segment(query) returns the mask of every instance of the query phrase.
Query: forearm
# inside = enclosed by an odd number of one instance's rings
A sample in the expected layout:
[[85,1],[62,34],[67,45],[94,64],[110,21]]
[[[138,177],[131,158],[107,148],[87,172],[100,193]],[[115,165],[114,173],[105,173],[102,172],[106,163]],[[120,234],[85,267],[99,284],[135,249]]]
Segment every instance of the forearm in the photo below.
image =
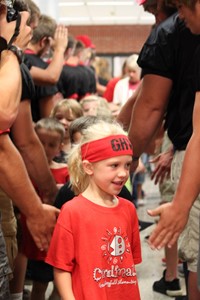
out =
[[54,268],[54,279],[58,290],[62,300],[75,300],[75,299],[72,288],[72,282],[71,273],[65,271],[59,270],[61,269]]
[[[132,112],[131,121],[129,129],[129,137],[133,145],[134,155],[139,156],[144,152],[149,144],[156,135],[159,130],[165,114],[172,85],[172,81],[166,78],[161,77],[156,75],[147,75],[143,78],[142,85]],[[159,90],[157,87],[158,84]]]
[[21,145],[19,148],[20,154],[21,154],[26,166],[28,173],[40,191],[42,193],[49,204],[53,204],[55,200],[56,195],[58,191],[55,181],[49,168],[49,166],[42,146],[36,135],[34,136],[33,134],[32,138],[25,145]]
[[31,215],[38,215],[41,210],[42,206],[41,202],[34,189],[30,181],[26,170],[24,164],[20,155],[12,143],[8,135],[4,134],[0,136],[0,183],[1,187],[8,196],[12,199],[15,204],[20,210],[22,212],[28,217]]
[[[1,115],[0,125],[0,129],[3,130],[10,128],[16,117],[18,112],[18,108],[20,100],[21,90],[21,74],[20,70],[19,63],[16,56],[10,51],[4,51],[1,53],[0,68],[0,74],[1,90],[0,92],[3,97],[1,97],[0,115]],[[12,89],[10,88],[12,85]]]
[[64,51],[61,49],[56,49],[54,52],[53,57],[51,62],[46,69],[41,69],[37,67],[32,66],[30,70],[30,72],[34,81],[37,85],[55,85],[58,81],[63,67],[64,59]]
[[187,147],[182,168],[181,175],[177,189],[174,197],[173,202],[179,205],[180,205],[181,209],[186,211],[187,212],[189,211],[197,197],[200,192],[200,167],[199,169],[200,158],[199,154],[200,140],[199,138],[195,138],[195,135],[193,134],[189,143]]

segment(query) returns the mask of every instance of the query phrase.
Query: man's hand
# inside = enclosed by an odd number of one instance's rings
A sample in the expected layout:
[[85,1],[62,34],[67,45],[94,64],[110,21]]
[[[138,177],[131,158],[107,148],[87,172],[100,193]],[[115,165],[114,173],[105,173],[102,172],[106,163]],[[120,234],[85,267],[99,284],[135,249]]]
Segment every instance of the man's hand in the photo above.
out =
[[54,207],[49,205],[43,204],[42,207],[41,212],[33,217],[29,216],[28,218],[27,216],[27,225],[30,231],[37,246],[40,250],[44,250],[47,251],[48,249],[51,238],[56,221],[59,214],[60,210]]
[[154,249],[160,249],[163,247],[168,246],[170,249],[176,241],[183,230],[187,222],[189,214],[189,212],[185,210],[185,211],[178,205],[172,202],[173,203],[169,203],[163,204],[157,208],[153,210],[148,210],[148,214],[152,217],[160,217],[160,218],[156,227],[153,231],[148,241],[151,248]]
[[[27,12],[21,12],[21,19],[20,30],[19,34],[14,42],[14,44],[23,50],[26,48],[32,36],[31,28],[27,25],[27,21],[29,17],[29,13]],[[7,21],[7,9],[5,5],[0,5],[0,36],[6,39],[7,43],[10,41],[15,31],[16,23],[16,21],[8,22]]]
[[171,150],[163,153],[162,153],[153,159],[148,162],[153,163],[157,165],[151,175],[151,179],[154,180],[155,184],[163,182],[165,178],[169,177],[171,168],[171,164],[173,157]]
[[68,29],[63,25],[58,25],[56,29],[54,37],[53,44],[54,51],[58,49],[62,49],[64,54],[65,51],[68,43]]

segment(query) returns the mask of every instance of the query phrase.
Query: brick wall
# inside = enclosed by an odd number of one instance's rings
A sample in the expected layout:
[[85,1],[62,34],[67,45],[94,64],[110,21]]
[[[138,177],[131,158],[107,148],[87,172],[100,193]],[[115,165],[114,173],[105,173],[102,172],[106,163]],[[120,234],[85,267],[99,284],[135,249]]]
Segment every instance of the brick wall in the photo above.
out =
[[91,26],[68,26],[69,32],[71,34],[75,37],[77,35],[83,35],[85,34],[89,36],[94,44],[96,45],[96,49],[98,54],[109,54],[113,55],[118,54],[123,54],[138,53],[149,34],[151,30],[151,25],[111,25],[113,26],[103,25],[95,26],[89,25]]

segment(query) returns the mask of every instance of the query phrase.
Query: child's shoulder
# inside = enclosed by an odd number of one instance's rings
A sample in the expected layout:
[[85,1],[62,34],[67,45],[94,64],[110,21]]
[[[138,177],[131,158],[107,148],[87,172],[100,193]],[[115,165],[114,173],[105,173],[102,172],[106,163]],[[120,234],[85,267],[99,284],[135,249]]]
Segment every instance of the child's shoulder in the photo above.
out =
[[117,196],[118,199],[120,204],[124,206],[129,208],[130,207],[131,207],[135,210],[136,209],[134,203],[129,200],[122,197]]

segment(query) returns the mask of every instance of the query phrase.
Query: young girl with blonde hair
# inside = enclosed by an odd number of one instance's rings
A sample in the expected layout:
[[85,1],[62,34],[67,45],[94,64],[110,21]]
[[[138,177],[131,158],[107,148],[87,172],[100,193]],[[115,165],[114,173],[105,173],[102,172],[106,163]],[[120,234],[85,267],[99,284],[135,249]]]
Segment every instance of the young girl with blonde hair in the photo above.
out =
[[133,153],[132,146],[124,131],[119,124],[100,121],[83,131],[81,141],[73,147],[69,154],[68,163],[71,183],[74,190],[78,195],[72,200],[63,205],[51,242],[46,261],[54,267],[54,278],[62,300],[92,300],[119,300],[140,299],[138,283],[135,269],[135,265],[141,262],[141,250],[137,215],[135,207],[131,202],[117,196],[128,178]]

